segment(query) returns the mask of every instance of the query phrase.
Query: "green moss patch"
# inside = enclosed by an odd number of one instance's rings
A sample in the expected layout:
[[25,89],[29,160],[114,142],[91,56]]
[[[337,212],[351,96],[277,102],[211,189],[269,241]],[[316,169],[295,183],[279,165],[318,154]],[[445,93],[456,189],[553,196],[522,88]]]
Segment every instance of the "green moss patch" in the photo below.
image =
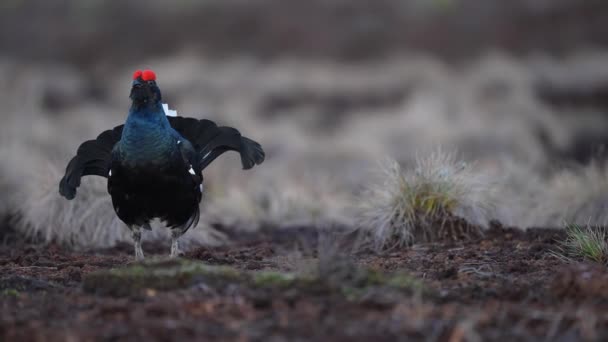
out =
[[94,272],[84,276],[83,287],[86,292],[103,295],[120,296],[127,296],[140,294],[150,289],[162,291],[166,291],[187,288],[201,283],[213,288],[221,289],[230,284],[237,284],[251,290],[265,290],[278,293],[288,290],[292,293],[334,293],[344,295],[348,298],[357,299],[363,296],[370,290],[382,288],[406,294],[419,293],[423,291],[423,285],[417,280],[405,274],[386,274],[376,271],[356,268],[350,272],[348,277],[337,279],[333,279],[325,277],[304,277],[293,274],[273,271],[249,271],[236,269],[231,267],[206,265],[199,261],[179,260],[153,260],[124,267]]
[[17,289],[12,289],[12,288],[10,289],[6,289],[2,290],[1,295],[7,297],[18,297],[20,293]]
[[140,292],[145,289],[166,290],[185,288],[200,283],[205,283],[213,286],[229,282],[237,282],[244,276],[238,271],[230,267],[206,265],[202,263],[176,259],[168,261],[149,261],[124,267],[94,272],[85,276],[83,282],[84,290],[88,292],[120,296],[125,296]]
[[272,271],[262,271],[252,274],[252,279],[253,285],[260,287],[289,287],[293,285],[298,280],[293,274],[289,273],[283,273]]

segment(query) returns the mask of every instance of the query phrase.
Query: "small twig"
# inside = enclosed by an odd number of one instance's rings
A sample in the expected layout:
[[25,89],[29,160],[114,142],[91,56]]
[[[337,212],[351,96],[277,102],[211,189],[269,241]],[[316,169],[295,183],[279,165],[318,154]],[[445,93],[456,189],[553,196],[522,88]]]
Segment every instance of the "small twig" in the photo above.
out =
[[17,269],[43,269],[52,270],[56,270],[58,269],[57,267],[43,266],[20,266],[18,267],[14,267]]

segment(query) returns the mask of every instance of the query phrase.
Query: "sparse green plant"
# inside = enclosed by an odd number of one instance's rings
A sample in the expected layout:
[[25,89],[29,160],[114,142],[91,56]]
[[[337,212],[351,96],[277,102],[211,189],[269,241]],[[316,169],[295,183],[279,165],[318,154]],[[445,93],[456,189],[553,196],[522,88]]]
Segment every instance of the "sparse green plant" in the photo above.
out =
[[608,231],[604,228],[599,228],[588,225],[584,226],[576,224],[569,224],[566,228],[566,237],[560,244],[559,250],[555,255],[561,258],[569,260],[574,259],[580,259],[587,260],[603,264],[608,266]]
[[363,196],[361,202],[362,228],[371,234],[378,247],[385,248],[391,245],[408,245],[418,242],[426,242],[438,239],[456,239],[480,234],[483,228],[488,225],[494,207],[495,197],[495,187],[484,175],[476,173],[470,165],[457,161],[454,155],[438,150],[427,157],[417,158],[414,171],[403,171],[399,163],[393,160],[387,160],[383,165],[380,183],[371,185]]
[[7,288],[9,289],[5,289],[2,291],[2,295],[8,297],[18,297],[20,294],[18,290],[13,288]]

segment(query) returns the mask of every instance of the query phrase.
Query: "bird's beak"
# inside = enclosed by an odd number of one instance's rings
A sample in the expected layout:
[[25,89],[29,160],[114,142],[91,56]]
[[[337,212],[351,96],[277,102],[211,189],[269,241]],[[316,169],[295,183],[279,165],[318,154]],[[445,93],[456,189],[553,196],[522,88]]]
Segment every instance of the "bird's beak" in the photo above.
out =
[[144,102],[147,98],[149,94],[145,87],[143,83],[137,80],[134,80],[132,86],[130,97],[133,101],[142,102]]

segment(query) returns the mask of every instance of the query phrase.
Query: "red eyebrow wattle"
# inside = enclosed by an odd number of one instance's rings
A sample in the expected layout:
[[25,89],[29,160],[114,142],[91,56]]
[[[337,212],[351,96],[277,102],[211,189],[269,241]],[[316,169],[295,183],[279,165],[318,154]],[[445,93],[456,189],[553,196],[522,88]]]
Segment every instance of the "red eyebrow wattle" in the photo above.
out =
[[142,72],[142,76],[141,76],[144,81],[154,81],[156,80],[156,76],[153,70],[145,70]]
[[133,76],[133,80],[136,80],[142,76],[142,71],[140,70],[138,70],[134,72]]

